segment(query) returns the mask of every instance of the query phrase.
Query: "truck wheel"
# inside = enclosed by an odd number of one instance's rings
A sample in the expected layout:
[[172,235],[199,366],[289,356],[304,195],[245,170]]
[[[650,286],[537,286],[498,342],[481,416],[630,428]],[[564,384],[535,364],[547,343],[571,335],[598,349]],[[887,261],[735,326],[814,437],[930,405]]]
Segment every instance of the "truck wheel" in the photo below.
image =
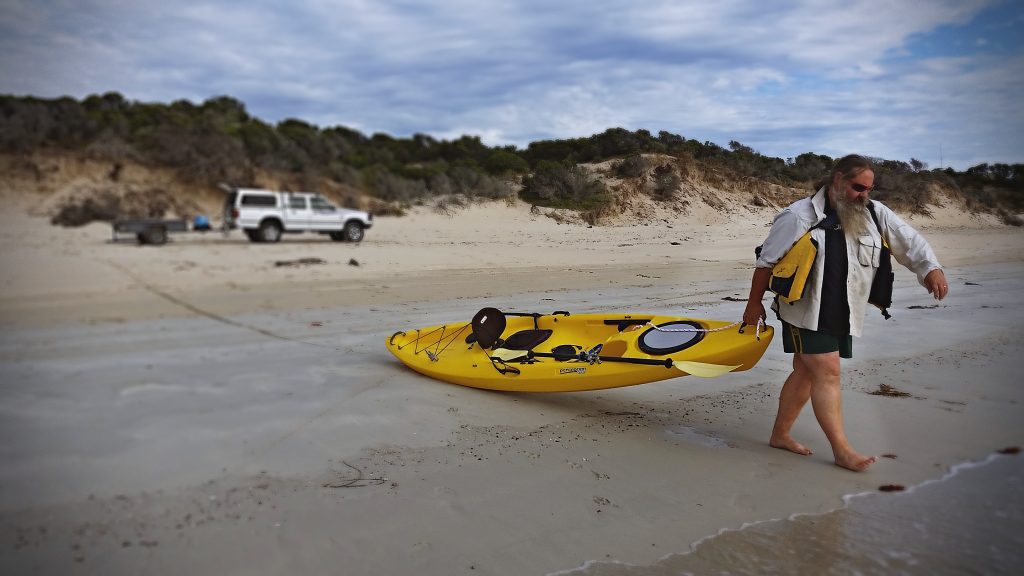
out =
[[360,242],[364,236],[364,230],[361,224],[355,221],[346,222],[342,233],[344,240],[354,242]]
[[146,244],[156,245],[157,246],[165,244],[167,240],[167,234],[165,228],[161,226],[154,226],[146,229],[142,234],[142,238]]
[[280,240],[282,231],[280,224],[273,220],[269,220],[262,222],[259,229],[261,242],[275,243]]

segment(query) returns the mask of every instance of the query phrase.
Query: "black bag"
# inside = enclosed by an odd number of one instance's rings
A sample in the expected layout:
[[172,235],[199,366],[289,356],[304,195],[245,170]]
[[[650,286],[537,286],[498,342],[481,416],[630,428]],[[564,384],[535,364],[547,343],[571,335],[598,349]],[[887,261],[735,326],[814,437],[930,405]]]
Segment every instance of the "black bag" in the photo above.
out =
[[878,268],[875,273],[869,293],[868,302],[879,308],[885,319],[890,319],[891,315],[887,310],[892,304],[892,296],[894,281],[894,274],[891,262],[891,250],[880,225],[873,203],[869,201],[868,206],[872,218],[881,237],[882,246]]

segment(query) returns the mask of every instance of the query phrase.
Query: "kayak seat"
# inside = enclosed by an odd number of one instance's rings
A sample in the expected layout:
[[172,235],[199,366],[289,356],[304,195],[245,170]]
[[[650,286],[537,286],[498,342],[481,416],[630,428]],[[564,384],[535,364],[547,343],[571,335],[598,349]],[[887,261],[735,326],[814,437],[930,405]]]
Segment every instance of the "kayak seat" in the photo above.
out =
[[467,337],[466,341],[468,345],[477,342],[484,349],[495,347],[496,343],[506,327],[506,319],[504,314],[500,310],[493,308],[487,307],[480,310],[473,318],[471,322],[473,342]]
[[553,331],[549,329],[529,329],[519,331],[511,335],[500,344],[501,347],[512,350],[531,350],[546,340],[552,335]]

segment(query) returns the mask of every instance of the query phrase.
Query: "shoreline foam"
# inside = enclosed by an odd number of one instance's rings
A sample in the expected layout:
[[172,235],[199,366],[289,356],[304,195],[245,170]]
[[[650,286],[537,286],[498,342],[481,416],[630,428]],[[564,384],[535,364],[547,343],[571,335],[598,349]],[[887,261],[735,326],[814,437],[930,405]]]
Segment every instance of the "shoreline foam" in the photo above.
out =
[[[908,537],[891,545],[905,550],[884,550],[879,552],[903,564],[897,567],[885,565],[885,560],[857,563],[858,555],[834,551],[844,562],[830,566],[816,565],[811,562],[801,564],[797,554],[787,559],[769,558],[762,554],[750,559],[755,565],[729,565],[730,556],[719,552],[714,561],[700,558],[706,550],[729,534],[732,539],[728,545],[736,556],[745,554],[741,540],[757,530],[783,547],[797,541],[803,546],[814,546],[805,536],[799,536],[794,522],[799,520],[818,525],[828,517],[843,513],[860,516],[864,513],[857,509],[859,501],[870,502],[862,507],[878,509],[881,499],[891,499],[891,505],[898,505],[904,499],[937,487],[947,493],[955,494],[963,492],[950,484],[964,473],[1000,462],[1010,466],[1016,475],[992,495],[1009,500],[1007,508],[1018,516],[1010,523],[1018,528],[1024,527],[1024,514],[1013,503],[1024,504],[1024,465],[1018,456],[1008,456],[993,452],[983,459],[957,463],[940,477],[929,479],[893,494],[887,494],[879,490],[844,495],[841,506],[824,512],[795,513],[785,517],[749,522],[735,528],[723,528],[692,543],[688,551],[668,553],[651,564],[637,565],[617,561],[591,560],[576,568],[551,572],[547,576],[626,574],[653,576],[673,574],[699,574],[710,569],[732,574],[752,574],[788,572],[886,574],[895,569],[912,574],[933,574],[950,568],[949,563],[934,564],[935,558],[917,558],[905,548],[922,545],[921,532],[928,529],[928,518],[921,518],[918,526],[899,526]],[[1008,574],[1024,560],[1024,550],[1018,548],[1024,537],[1009,538],[988,526],[965,526],[962,530],[981,531],[990,536],[988,549],[969,551],[982,555],[996,552],[995,539],[1003,547],[998,550],[1009,558],[993,559],[993,565],[983,566],[973,564],[968,568],[990,574]],[[964,515],[978,510],[944,509],[939,515]],[[844,531],[846,538],[857,538],[857,529],[846,525]],[[1002,509],[990,507],[985,511],[998,517]],[[971,501],[972,506],[984,506],[987,502]],[[850,547],[850,543],[842,542],[839,547]],[[991,473],[986,481],[992,482]]]

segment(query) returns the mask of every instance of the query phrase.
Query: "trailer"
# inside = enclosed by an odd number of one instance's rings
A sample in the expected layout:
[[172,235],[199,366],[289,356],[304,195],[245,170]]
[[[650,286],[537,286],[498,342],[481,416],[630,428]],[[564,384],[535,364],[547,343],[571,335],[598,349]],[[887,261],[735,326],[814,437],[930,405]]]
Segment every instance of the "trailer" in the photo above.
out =
[[112,224],[112,237],[115,242],[119,240],[118,234],[134,234],[138,243],[158,246],[166,243],[170,232],[184,232],[189,231],[189,225],[187,219],[170,219],[148,218],[146,219],[122,219],[114,220]]

